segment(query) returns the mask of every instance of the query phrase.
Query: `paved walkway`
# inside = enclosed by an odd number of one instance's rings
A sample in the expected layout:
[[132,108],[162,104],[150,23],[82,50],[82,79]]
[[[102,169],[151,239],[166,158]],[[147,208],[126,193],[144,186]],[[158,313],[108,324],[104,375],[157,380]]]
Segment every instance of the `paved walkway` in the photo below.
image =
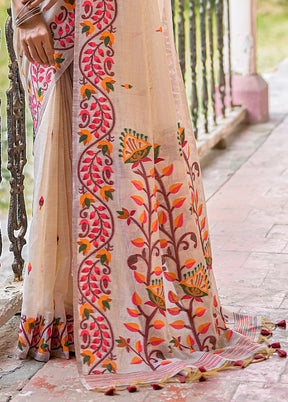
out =
[[[229,138],[226,151],[213,150],[203,162],[203,175],[207,198],[214,259],[214,266],[220,295],[224,306],[234,310],[262,314],[274,321],[288,318],[288,297],[287,280],[288,258],[288,101],[288,61],[282,64],[278,72],[269,78],[271,85],[271,120],[265,124],[253,126],[242,126],[240,130]],[[19,317],[15,316],[0,332],[0,385],[2,389],[1,401],[82,401],[122,401],[149,402],[157,398],[159,402],[176,401],[180,402],[201,401],[288,401],[288,360],[274,356],[266,362],[252,365],[243,370],[234,370],[223,372],[204,383],[182,384],[173,384],[160,391],[153,391],[147,388],[135,394],[122,393],[110,398],[84,390],[78,379],[75,360],[63,361],[55,359],[45,364],[27,360],[20,362],[13,358]],[[273,339],[281,341],[282,347],[288,351],[288,342],[287,331],[278,329]]]

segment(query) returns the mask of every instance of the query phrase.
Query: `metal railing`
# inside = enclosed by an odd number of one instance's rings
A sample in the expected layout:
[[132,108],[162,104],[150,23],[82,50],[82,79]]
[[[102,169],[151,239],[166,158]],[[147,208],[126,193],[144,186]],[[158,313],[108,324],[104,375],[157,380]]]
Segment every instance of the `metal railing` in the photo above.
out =
[[[231,65],[230,34],[229,0],[172,0],[173,16],[176,45],[178,51],[180,64],[186,87],[187,95],[190,106],[192,122],[196,138],[200,132],[208,133],[212,131],[217,124],[217,120],[226,117],[227,109],[232,109],[233,105],[232,94]],[[24,262],[22,255],[22,249],[26,242],[27,219],[24,195],[24,177],[23,170],[26,163],[25,101],[23,89],[19,75],[18,67],[13,46],[13,31],[11,21],[11,11],[8,9],[8,17],[6,25],[6,39],[10,59],[9,70],[10,87],[7,91],[7,124],[8,146],[8,169],[11,173],[10,186],[10,204],[8,220],[8,235],[10,243],[10,250],[14,255],[12,267],[16,280],[21,280]]]

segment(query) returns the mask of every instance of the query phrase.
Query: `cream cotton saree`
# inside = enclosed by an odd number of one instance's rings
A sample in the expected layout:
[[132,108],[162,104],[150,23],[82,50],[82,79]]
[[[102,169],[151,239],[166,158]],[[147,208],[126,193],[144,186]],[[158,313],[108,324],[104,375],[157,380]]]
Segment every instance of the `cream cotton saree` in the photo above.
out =
[[211,249],[203,188],[195,140],[174,44],[170,0],[80,0],[74,5],[74,0],[60,0],[45,16],[54,36],[55,50],[55,67],[45,67],[29,63],[21,53],[16,32],[15,45],[23,80],[35,126],[35,187],[33,213],[29,244],[29,257],[24,286],[24,297],[18,347],[20,356],[32,355],[36,359],[46,361],[51,356],[69,357],[69,351],[75,350],[81,379],[88,388],[102,390],[107,388],[170,381],[182,381],[202,378],[205,373],[235,365],[243,366],[270,353],[268,349],[254,341],[260,335],[261,319],[238,314],[226,315],[221,308],[213,273]]

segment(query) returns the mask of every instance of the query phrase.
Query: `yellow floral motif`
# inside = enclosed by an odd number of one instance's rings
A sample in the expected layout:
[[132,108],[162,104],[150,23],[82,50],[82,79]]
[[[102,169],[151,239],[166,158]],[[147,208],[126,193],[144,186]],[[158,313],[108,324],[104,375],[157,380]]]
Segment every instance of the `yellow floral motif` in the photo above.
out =
[[190,274],[188,271],[188,277],[184,280],[179,283],[185,293],[190,296],[197,297],[203,297],[208,295],[209,293],[209,289],[206,276],[202,268],[200,268],[194,273],[196,274]]
[[114,35],[110,32],[108,31],[104,31],[101,36],[100,39],[104,41],[105,45],[108,46],[108,45],[111,46],[114,44],[114,39],[115,39]]
[[66,337],[62,338],[62,341],[61,341],[64,353],[65,352],[69,352],[68,339],[67,335]]
[[110,252],[104,249],[102,249],[98,251],[96,255],[96,258],[98,258],[102,261],[101,262],[108,264],[111,262],[111,257],[112,257]]
[[93,313],[93,307],[88,303],[86,303],[80,306],[80,314],[83,320],[84,319],[88,317],[88,318],[90,317],[90,313]]
[[71,10],[75,8],[75,1],[73,0],[64,0],[66,8],[67,8]]
[[79,24],[83,27],[81,32],[86,34],[86,36],[92,35],[95,30],[95,28],[93,24],[90,20],[84,20]]
[[106,77],[101,81],[101,85],[103,89],[108,92],[109,94],[110,90],[114,91],[114,86],[113,84],[117,81],[115,81],[110,77]]
[[102,366],[103,368],[107,368],[108,370],[109,371],[114,372],[118,370],[116,362],[113,361],[109,359],[107,359],[102,362]]
[[125,137],[121,140],[123,147],[123,151],[122,151],[124,163],[135,163],[147,157],[153,145],[147,141],[145,136],[145,139],[138,135],[134,135],[126,131],[121,134]]
[[87,255],[91,249],[92,247],[90,241],[87,239],[81,239],[81,240],[77,242],[79,246],[79,252],[83,252],[83,255]]
[[89,193],[86,193],[80,196],[80,204],[83,208],[88,207],[88,204],[90,207],[90,203],[94,203],[95,201],[94,197]]
[[107,308],[110,309],[109,301],[110,302],[112,301],[110,297],[106,295],[101,295],[98,300],[98,304],[101,309],[105,312]]
[[35,326],[35,319],[33,318],[29,318],[25,321],[24,326],[24,328],[26,332],[31,333]]
[[88,97],[92,95],[90,94],[94,94],[96,93],[95,88],[94,86],[90,84],[86,84],[86,85],[81,86],[80,91],[80,93],[83,99],[85,99],[85,97]]
[[80,137],[79,141],[81,142],[85,145],[91,142],[92,138],[92,135],[90,131],[86,129],[81,129],[78,133],[78,134]]
[[62,53],[57,52],[55,53],[54,54],[54,58],[55,62],[54,66],[56,69],[60,69],[61,68],[61,64],[64,60],[64,58],[62,58]]
[[106,140],[101,140],[103,141],[100,141],[97,147],[99,150],[100,148],[105,155],[107,153],[109,156],[112,153],[113,149],[113,144]]
[[100,196],[106,201],[107,201],[110,199],[108,198],[113,199],[112,193],[115,191],[111,186],[107,185],[103,186],[100,190]]
[[88,365],[89,366],[94,363],[95,359],[95,357],[93,353],[89,350],[84,350],[81,354],[82,357],[83,355],[83,363]]

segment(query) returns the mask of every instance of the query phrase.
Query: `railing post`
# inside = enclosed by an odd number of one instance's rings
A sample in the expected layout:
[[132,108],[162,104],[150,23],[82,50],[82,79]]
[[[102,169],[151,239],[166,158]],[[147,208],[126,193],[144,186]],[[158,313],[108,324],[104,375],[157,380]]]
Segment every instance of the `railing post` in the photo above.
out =
[[233,79],[233,93],[234,103],[239,103],[246,107],[248,112],[247,117],[248,122],[253,123],[258,123],[267,121],[269,117],[268,86],[262,77],[257,73],[256,42],[257,44],[256,32],[257,0],[230,0],[231,32],[232,65]]
[[13,46],[13,33],[11,13],[11,9],[8,9],[8,18],[6,24],[6,39],[10,59],[9,64],[9,72],[10,86],[7,92],[7,123],[8,145],[8,163],[7,167],[11,174],[10,185],[10,203],[8,221],[8,235],[10,242],[10,250],[14,255],[14,260],[12,264],[15,280],[22,280],[22,274],[24,262],[22,255],[22,251],[23,247],[26,243],[25,236],[27,229],[27,219],[24,195],[24,179],[23,170],[26,163],[26,146],[25,123],[25,97],[19,74],[18,66]]

